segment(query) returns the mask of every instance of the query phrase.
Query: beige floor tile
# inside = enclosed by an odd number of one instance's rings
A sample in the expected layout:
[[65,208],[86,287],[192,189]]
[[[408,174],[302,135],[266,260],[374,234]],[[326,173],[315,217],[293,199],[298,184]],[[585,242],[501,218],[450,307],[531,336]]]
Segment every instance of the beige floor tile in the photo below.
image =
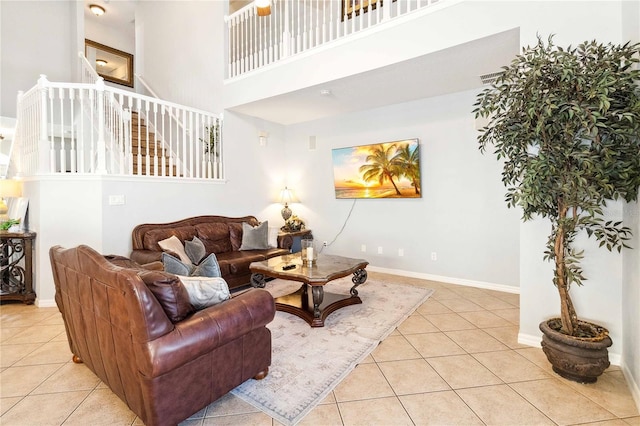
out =
[[482,296],[473,298],[473,302],[478,305],[487,310],[506,309],[510,309],[514,308],[514,305],[498,297],[489,295]]
[[56,371],[32,392],[32,394],[63,392],[85,390],[93,390],[102,381],[83,364],[67,363]]
[[396,395],[402,395],[447,390],[451,389],[448,385],[424,359],[417,359],[415,360],[409,360],[378,363],[379,367],[394,391]]
[[590,422],[581,424],[580,426],[628,426],[628,423],[621,419],[612,419],[614,420],[609,420],[594,422]]
[[334,390],[334,394],[338,402],[350,401],[374,398],[380,398],[394,395],[393,391],[383,374],[375,364],[364,364],[356,367]]
[[325,405],[320,405],[311,410],[298,424],[301,426],[315,426],[319,425],[326,426],[342,426],[342,419],[337,404],[333,404]]
[[518,294],[502,292],[497,292],[495,296],[511,304],[516,307],[520,307],[520,295]]
[[392,425],[396,426],[407,425],[414,425],[398,398],[394,397],[384,398],[337,403],[345,426],[358,425]]
[[415,359],[421,357],[414,347],[408,342],[404,336],[400,335],[401,336],[390,336],[380,343],[371,354],[372,358],[377,362],[391,361],[396,360]]
[[552,369],[552,367],[541,348],[535,348],[530,347],[522,349],[516,349],[516,352],[535,364],[553,377],[560,378]]
[[486,295],[487,290],[468,286],[457,285],[450,288],[457,294],[469,299],[473,300],[477,297],[481,297]]
[[229,393],[223,396],[209,405],[206,409],[205,417],[216,417],[250,413],[259,412],[260,410],[247,403],[241,399]]
[[430,298],[417,309],[417,312],[423,315],[434,314],[439,314],[452,313],[452,311],[437,300]]
[[484,386],[503,383],[500,379],[489,370],[471,356],[472,355],[459,355],[446,357],[430,358],[426,360],[453,389],[471,387]]
[[64,423],[65,426],[69,426],[76,425],[80,426],[91,425],[131,425],[136,416],[119,397],[109,390],[105,389],[96,389],[83,401]]
[[482,307],[465,298],[461,297],[457,298],[446,299],[440,300],[440,303],[450,309],[451,311],[459,313],[462,312],[479,311],[484,309]]
[[492,313],[506,320],[515,325],[519,325],[520,321],[520,311],[517,307],[512,309],[502,309],[492,310]]
[[458,345],[443,333],[426,333],[422,334],[409,335],[405,337],[412,345],[424,358],[445,356],[452,355],[463,354],[466,352]]
[[436,290],[431,297],[436,300],[440,300],[439,301],[447,299],[453,299],[458,298],[461,296],[459,294],[453,291],[443,287],[443,288]]
[[606,372],[599,377],[596,383],[588,384],[580,384],[566,380],[565,383],[580,393],[603,407],[618,417],[627,417],[640,415],[632,396],[626,388],[626,382],[623,373],[619,371]]
[[66,341],[51,341],[42,345],[27,356],[15,363],[16,366],[23,366],[41,364],[62,363],[71,361],[72,356],[69,347]]
[[12,344],[32,343],[46,343],[62,333],[65,333],[64,326],[56,325],[43,326],[33,327],[15,335],[11,339]]
[[470,353],[487,352],[505,350],[509,348],[482,330],[478,329],[469,330],[449,331],[444,333],[466,351]]
[[496,315],[490,311],[482,310],[483,311],[467,312],[460,312],[459,315],[479,328],[487,328],[492,327],[509,326],[513,324],[509,321]]
[[562,425],[606,420],[614,418],[613,414],[597,405],[590,400],[557,379],[551,378],[551,379],[514,383],[510,385],[513,389],[534,405],[541,411],[555,422]]
[[529,348],[530,346],[518,343],[518,339],[519,327],[514,325],[504,327],[486,328],[482,329],[487,333],[501,342],[507,346],[512,349]]
[[640,416],[634,417],[636,416],[628,418],[623,419],[624,422],[629,425],[634,426],[640,426]]
[[419,314],[415,314],[410,316],[398,327],[398,331],[403,335],[425,333],[434,332],[438,332],[439,330],[425,318]]
[[473,357],[486,367],[493,373],[506,383],[510,383],[514,382],[549,378],[549,375],[540,368],[519,354],[513,351],[502,351],[498,352],[486,352],[473,354]]
[[[20,401],[23,397],[10,397],[6,398],[1,398],[0,401],[0,416],[1,416],[7,411]],[[0,418],[0,422],[1,424],[1,420]]]
[[333,392],[333,391],[326,396],[324,400],[323,400],[318,404],[332,404],[336,402],[335,396]]
[[370,354],[365,359],[360,362],[360,364],[372,363],[376,362],[375,361]]
[[3,383],[0,387],[0,397],[26,396],[49,377],[63,365],[61,364],[47,364],[24,367],[10,367],[0,373],[0,383]]
[[0,324],[0,344],[4,345],[5,344],[15,344],[10,340],[13,336],[22,332],[28,329],[30,327],[5,327],[4,324]]
[[261,412],[254,413],[242,414],[217,417],[208,417],[203,419],[201,424],[204,426],[236,426],[240,425],[245,426],[272,426],[273,424],[272,418]]
[[448,314],[428,314],[424,316],[441,331],[449,331],[471,329],[477,328],[471,323],[466,320],[457,313],[452,313]]
[[0,367],[9,367],[17,363],[17,362],[43,345],[42,343],[35,343],[33,344],[16,344],[12,345],[8,344],[0,346]]
[[483,422],[489,425],[517,425],[521,426],[530,425],[553,425],[553,422],[517,393],[506,385],[498,385],[494,386],[469,388],[456,391],[461,398],[480,418]]
[[443,391],[441,392],[424,393],[411,395],[405,395],[398,397],[411,418],[416,425],[463,425],[468,426],[484,424],[454,391]]
[[51,394],[35,395],[30,395],[24,398],[8,411],[0,418],[0,423],[8,425],[36,425],[40,426],[53,425],[61,425],[65,420],[88,395],[89,391],[79,391],[77,392],[68,392]]

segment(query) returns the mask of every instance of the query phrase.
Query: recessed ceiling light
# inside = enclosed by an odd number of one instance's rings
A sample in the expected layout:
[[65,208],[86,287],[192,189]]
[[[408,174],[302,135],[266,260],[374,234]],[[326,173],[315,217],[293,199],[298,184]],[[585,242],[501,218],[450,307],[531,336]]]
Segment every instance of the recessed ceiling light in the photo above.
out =
[[107,65],[107,61],[102,59],[97,59],[96,61],[96,65],[101,66],[105,66]]
[[332,94],[331,90],[327,89],[323,89],[319,91],[322,96],[328,96]]
[[105,13],[105,9],[101,6],[95,4],[91,4],[89,7],[89,8],[96,16],[100,16],[104,14]]

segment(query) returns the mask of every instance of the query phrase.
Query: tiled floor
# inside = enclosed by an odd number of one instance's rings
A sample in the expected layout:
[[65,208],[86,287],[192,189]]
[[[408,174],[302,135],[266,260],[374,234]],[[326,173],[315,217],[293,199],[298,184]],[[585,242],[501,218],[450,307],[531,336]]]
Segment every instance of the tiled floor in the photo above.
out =
[[[437,291],[337,387],[327,399],[304,418],[301,424],[316,425],[535,425],[555,425],[591,424],[614,426],[640,425],[640,417],[620,368],[611,366],[595,384],[581,385],[567,381],[554,374],[540,349],[517,344],[519,295],[399,277],[385,276],[398,282],[433,288]],[[72,363],[61,318],[56,308],[39,308],[10,302],[0,307],[0,425],[141,425],[140,420],[84,366]],[[228,395],[183,423],[189,425],[280,425],[276,421],[234,396]],[[370,273],[370,280],[382,274]]]

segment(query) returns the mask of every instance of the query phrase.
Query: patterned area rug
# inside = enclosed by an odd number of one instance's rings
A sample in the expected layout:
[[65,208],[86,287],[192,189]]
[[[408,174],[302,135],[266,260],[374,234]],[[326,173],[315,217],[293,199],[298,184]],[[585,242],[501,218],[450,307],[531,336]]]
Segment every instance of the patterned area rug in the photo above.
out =
[[[268,326],[272,333],[272,363],[268,376],[260,381],[250,380],[234,389],[232,393],[287,426],[296,424],[319,403],[352,371],[354,367],[371,353],[380,342],[411,314],[432,294],[433,290],[375,280],[370,280],[357,288],[363,303],[342,308],[328,316],[323,328],[312,328],[301,318],[282,312],[277,312],[274,321]],[[295,291],[300,287],[300,283],[276,279],[267,283],[266,289],[276,297]],[[326,284],[325,291],[348,295],[352,285],[350,276]]]

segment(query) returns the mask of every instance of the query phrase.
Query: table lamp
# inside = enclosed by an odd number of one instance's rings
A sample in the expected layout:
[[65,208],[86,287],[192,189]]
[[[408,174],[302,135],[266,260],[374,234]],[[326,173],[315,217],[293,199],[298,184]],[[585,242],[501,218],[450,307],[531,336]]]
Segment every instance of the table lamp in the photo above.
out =
[[294,203],[300,202],[293,193],[294,192],[286,187],[280,192],[280,204],[284,204],[284,208],[281,210],[281,214],[285,222],[292,216],[292,211],[288,205],[289,202]]
[[21,182],[16,180],[2,178],[4,179],[0,179],[0,222],[7,219],[6,215],[8,211],[8,207],[6,203],[7,198],[17,197],[21,197]]

